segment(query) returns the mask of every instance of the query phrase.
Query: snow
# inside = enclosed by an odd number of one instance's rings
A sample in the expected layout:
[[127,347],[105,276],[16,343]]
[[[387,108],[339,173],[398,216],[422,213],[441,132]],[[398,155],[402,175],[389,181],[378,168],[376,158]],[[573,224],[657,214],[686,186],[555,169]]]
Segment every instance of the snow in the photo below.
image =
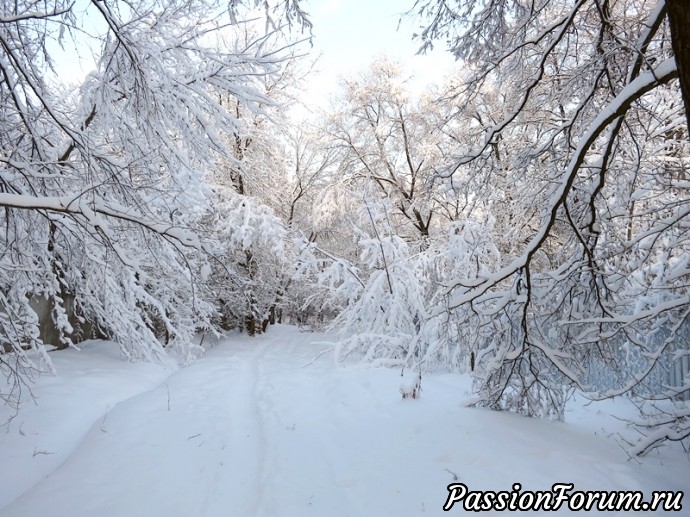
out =
[[[690,462],[680,448],[672,445],[639,460],[631,460],[617,442],[617,433],[628,432],[619,417],[634,416],[634,407],[625,400],[584,404],[582,400],[571,401],[563,424],[465,407],[471,399],[469,376],[445,374],[424,375],[420,400],[402,400],[399,389],[402,381],[399,370],[335,366],[324,335],[305,333],[294,327],[276,326],[263,336],[228,335],[213,346],[203,358],[186,367],[121,361],[116,344],[96,341],[86,343],[81,351],[52,352],[60,376],[39,378],[34,389],[39,405],[27,404],[0,434],[0,468],[5,473],[0,488],[0,516],[300,516],[442,515],[449,483],[464,483],[472,490],[510,490],[515,481],[532,490],[548,490],[555,482],[574,483],[577,490],[642,490],[649,501],[653,490],[689,490]],[[9,408],[0,408],[0,419],[11,415]],[[690,503],[685,500],[682,514],[689,515]],[[450,512],[463,513],[460,504]]]
[[0,483],[0,509],[56,470],[78,449],[92,427],[96,430],[106,419],[109,411],[120,402],[139,395],[160,385],[175,368],[172,364],[130,363],[120,360],[118,344],[99,341],[87,341],[79,345],[80,350],[71,349],[51,353],[58,376],[43,376],[32,390],[36,402],[27,399],[18,413],[6,406],[0,406],[0,422],[5,422],[15,414],[11,421],[0,429],[0,470],[11,473],[11,478]]

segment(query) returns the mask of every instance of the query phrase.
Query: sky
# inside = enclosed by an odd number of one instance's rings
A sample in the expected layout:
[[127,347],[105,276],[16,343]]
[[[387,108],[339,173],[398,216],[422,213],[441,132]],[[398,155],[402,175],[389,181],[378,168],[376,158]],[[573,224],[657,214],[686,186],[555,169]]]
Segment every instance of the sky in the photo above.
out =
[[414,4],[412,0],[311,0],[304,5],[313,23],[314,45],[313,54],[321,54],[314,74],[307,79],[305,100],[318,105],[327,104],[328,97],[336,92],[339,76],[349,77],[365,69],[375,58],[384,54],[398,60],[406,73],[413,76],[413,82],[418,88],[430,83],[439,82],[455,68],[455,60],[449,53],[439,48],[427,55],[416,55],[420,43],[411,39],[417,24],[414,20],[406,19],[399,25],[401,15]]

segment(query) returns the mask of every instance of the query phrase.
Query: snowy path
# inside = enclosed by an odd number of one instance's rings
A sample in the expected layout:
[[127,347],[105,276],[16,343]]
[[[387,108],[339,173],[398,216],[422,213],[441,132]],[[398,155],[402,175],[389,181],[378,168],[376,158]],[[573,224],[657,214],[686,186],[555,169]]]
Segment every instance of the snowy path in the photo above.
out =
[[[400,371],[373,369],[336,369],[328,353],[316,359],[326,346],[309,344],[312,336],[283,326],[260,338],[235,337],[211,349],[205,358],[166,377],[159,375],[157,387],[150,386],[155,374],[147,373],[143,382],[122,378],[136,387],[121,387],[127,393],[106,415],[91,415],[90,429],[65,446],[64,461],[47,469],[48,477],[0,501],[0,516],[166,516],[330,516],[441,515],[449,484],[457,479],[474,489],[508,490],[517,480],[527,488],[545,490],[555,482],[574,482],[579,489],[678,490],[690,488],[690,462],[668,455],[639,464],[628,461],[624,453],[598,426],[612,421],[600,408],[575,408],[569,424],[555,424],[460,407],[468,383],[466,377],[443,375],[424,378],[422,400],[402,401],[399,394]],[[14,431],[0,434],[0,450],[33,438]],[[83,413],[64,402],[52,419],[71,421]],[[43,458],[14,456],[12,462],[22,472]],[[0,463],[5,479],[11,478],[13,465]],[[50,392],[52,384],[37,388]],[[463,513],[458,506],[449,513]]]

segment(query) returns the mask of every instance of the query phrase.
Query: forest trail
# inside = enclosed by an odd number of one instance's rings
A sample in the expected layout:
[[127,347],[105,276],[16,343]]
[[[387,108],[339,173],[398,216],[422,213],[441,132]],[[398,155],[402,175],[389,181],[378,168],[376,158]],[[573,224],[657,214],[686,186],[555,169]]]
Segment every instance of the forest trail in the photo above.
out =
[[[630,462],[614,441],[596,430],[604,421],[600,409],[574,408],[578,424],[557,424],[461,407],[469,385],[466,376],[440,375],[424,377],[421,400],[400,400],[400,370],[336,368],[327,344],[311,343],[319,337],[283,325],[260,337],[233,336],[212,347],[203,359],[173,372],[155,387],[125,398],[97,420],[61,464],[0,511],[0,517],[19,516],[201,516],[214,517],[323,516],[442,515],[448,484],[459,480],[474,489],[508,490],[516,480],[533,489],[549,489],[553,482],[573,482],[583,489],[678,490],[689,464],[667,457],[638,465]],[[10,431],[0,435],[0,448],[32,438]],[[65,403],[61,418],[68,419],[79,410]],[[40,456],[17,460],[30,465],[43,460]]]
[[[342,487],[354,483],[355,474],[348,465],[348,456],[338,452],[328,436],[346,420],[352,422],[352,413],[334,406],[321,394],[323,389],[334,391],[319,380],[324,372],[334,370],[327,346],[303,346],[307,335],[291,327],[287,332],[254,338],[237,336],[230,347],[221,342],[194,364],[176,371],[156,387],[126,398],[98,418],[76,449],[51,474],[0,511],[0,515],[113,515],[246,516],[297,515],[310,510],[315,515],[333,515],[333,504],[341,515],[357,515]],[[54,494],[61,494],[57,512]]]

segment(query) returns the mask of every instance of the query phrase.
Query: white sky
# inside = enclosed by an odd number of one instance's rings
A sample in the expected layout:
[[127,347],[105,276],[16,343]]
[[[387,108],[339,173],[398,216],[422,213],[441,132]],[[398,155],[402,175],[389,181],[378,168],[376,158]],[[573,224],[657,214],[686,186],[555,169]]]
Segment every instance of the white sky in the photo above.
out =
[[412,41],[412,35],[416,27],[415,21],[406,19],[398,27],[401,14],[413,5],[413,0],[309,0],[305,5],[314,25],[314,54],[322,53],[314,74],[307,79],[305,101],[318,105],[325,105],[329,96],[337,92],[339,76],[350,76],[365,69],[376,57],[385,54],[401,62],[406,73],[413,76],[419,87],[429,83],[440,83],[454,68],[455,60],[448,52],[438,50],[423,56],[416,56],[419,45],[418,40]]

